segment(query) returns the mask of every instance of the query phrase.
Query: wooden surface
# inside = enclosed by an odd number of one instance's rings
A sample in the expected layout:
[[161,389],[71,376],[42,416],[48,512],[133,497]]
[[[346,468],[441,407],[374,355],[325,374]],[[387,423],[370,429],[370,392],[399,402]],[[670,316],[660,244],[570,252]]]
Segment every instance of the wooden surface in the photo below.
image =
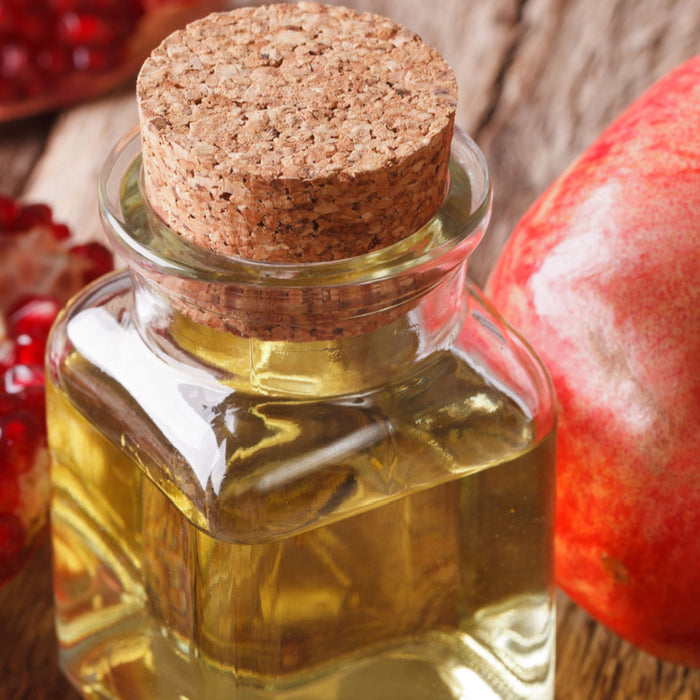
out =
[[[487,155],[496,188],[493,222],[489,236],[474,258],[470,274],[481,283],[511,227],[534,197],[581,151],[620,110],[654,80],[700,48],[700,2],[696,0],[548,0],[359,0],[345,3],[389,15],[422,34],[427,41],[438,46],[457,71],[461,91],[459,121],[475,138]],[[97,175],[110,147],[135,121],[135,106],[130,86],[115,94],[55,115],[47,115],[0,126],[0,191],[51,204],[57,217],[69,224],[78,239],[101,238],[95,192]],[[557,698],[561,700],[700,700],[700,672],[662,662],[636,650],[591,620],[582,610],[560,595],[558,599]],[[78,699],[57,670],[51,619],[50,550],[46,541],[23,572],[0,592],[0,700]]]

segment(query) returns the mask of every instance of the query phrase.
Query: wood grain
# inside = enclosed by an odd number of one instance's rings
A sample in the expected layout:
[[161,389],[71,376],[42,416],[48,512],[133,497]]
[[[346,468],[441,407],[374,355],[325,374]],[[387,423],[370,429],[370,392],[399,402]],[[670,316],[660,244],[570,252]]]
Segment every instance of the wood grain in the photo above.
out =
[[358,0],[354,5],[391,15],[440,49],[457,73],[461,95],[457,121],[476,139],[489,161],[494,185],[494,212],[489,233],[472,258],[472,278],[482,283],[509,232],[530,203],[583,150],[621,110],[663,74],[700,50],[700,3],[691,0],[579,0],[445,0],[439,3],[419,0]]
[[481,282],[508,234],[527,207],[572,160],[583,151],[620,111],[651,84],[700,48],[700,3],[693,0],[665,0],[662,4],[652,0],[521,0],[517,36],[499,77],[499,86],[489,114],[474,132],[491,165],[495,190],[493,223],[489,236],[474,257],[476,281]]
[[27,179],[30,175],[37,160],[41,155],[54,118],[50,115],[42,115],[34,118],[12,123],[0,124],[0,155],[2,167],[0,171],[0,192],[16,196],[23,194]]
[[51,552],[47,537],[42,543],[26,568],[0,591],[0,700],[79,700],[79,695],[71,687],[58,668],[56,646],[53,628],[53,606],[51,594]]
[[[580,153],[621,109],[661,75],[697,51],[700,41],[700,3],[695,0],[492,0],[443,0],[439,3],[420,0],[358,0],[347,4],[392,16],[438,47],[455,68],[461,86],[458,120],[475,138],[487,155],[496,191],[491,232],[476,254],[470,272],[477,281],[484,281],[494,257],[518,218],[533,199]],[[133,91],[129,89],[64,112],[0,126],[0,190],[52,204],[58,218],[67,222],[80,240],[102,237],[96,206],[96,181],[104,159],[119,137],[137,121]],[[557,698],[561,700],[700,700],[700,671],[662,662],[637,650],[595,622],[562,594],[558,595]],[[50,585],[50,548],[46,540],[26,569],[0,592],[0,700],[77,700],[78,696],[61,676],[56,664]]]
[[695,700],[700,697],[700,671],[674,664],[666,663],[640,651],[597,623],[586,613],[559,591],[557,601],[558,629],[556,691],[558,700]]
[[34,165],[24,190],[26,200],[46,202],[53,207],[55,219],[69,224],[77,240],[99,239],[104,236],[99,220],[97,201],[97,182],[103,165],[109,153],[123,135],[138,123],[134,91],[130,89],[80,106],[59,115],[50,131],[42,155]]

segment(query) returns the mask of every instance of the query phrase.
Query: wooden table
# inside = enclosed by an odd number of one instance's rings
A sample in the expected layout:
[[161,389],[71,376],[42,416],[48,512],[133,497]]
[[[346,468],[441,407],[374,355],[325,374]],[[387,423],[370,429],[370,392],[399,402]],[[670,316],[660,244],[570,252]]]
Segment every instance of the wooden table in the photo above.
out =
[[[583,149],[619,110],[658,77],[698,49],[700,34],[700,4],[695,0],[674,0],[661,14],[656,0],[488,0],[443,0],[439,7],[419,0],[358,0],[354,5],[393,16],[437,45],[456,69],[461,88],[460,122],[484,149],[497,187],[491,237],[477,254],[470,274],[481,283],[508,232],[532,199]],[[133,90],[129,85],[120,92],[58,114],[40,116],[0,126],[0,192],[50,204],[57,218],[69,224],[78,240],[101,238],[95,192],[97,175],[110,147],[137,121]],[[557,691],[558,700],[700,700],[700,672],[658,661],[615,637],[560,593],[558,598]],[[24,571],[0,592],[0,700],[79,700],[57,669],[53,635],[49,543],[45,541]]]
[[[700,697],[700,671],[662,662],[635,649],[598,624],[563,595],[558,594],[558,608],[556,700],[694,700]],[[53,630],[50,571],[50,548],[47,540],[24,571],[0,592],[0,700],[81,700],[60,672],[57,665]]]

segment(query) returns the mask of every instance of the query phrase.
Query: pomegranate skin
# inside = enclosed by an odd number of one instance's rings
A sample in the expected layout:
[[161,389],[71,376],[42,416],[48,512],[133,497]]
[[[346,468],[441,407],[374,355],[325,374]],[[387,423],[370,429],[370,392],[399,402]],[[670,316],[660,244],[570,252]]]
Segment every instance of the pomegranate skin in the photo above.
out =
[[516,227],[485,287],[495,305],[531,342],[547,365],[557,392],[559,416],[557,490],[556,563],[558,584],[595,618],[643,650],[670,661],[700,667],[700,55],[668,74],[631,105],[567,171],[535,202]]

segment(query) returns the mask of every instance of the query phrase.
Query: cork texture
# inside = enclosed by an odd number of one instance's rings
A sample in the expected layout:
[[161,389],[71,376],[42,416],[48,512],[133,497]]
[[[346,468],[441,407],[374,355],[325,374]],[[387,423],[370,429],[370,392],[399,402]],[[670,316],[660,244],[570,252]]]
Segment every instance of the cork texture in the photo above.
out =
[[416,276],[411,273],[358,285],[341,285],[333,287],[275,287],[229,284],[181,279],[168,274],[143,270],[150,283],[167,301],[167,305],[197,322],[218,330],[245,337],[253,337],[262,340],[304,342],[319,340],[330,340],[344,336],[369,333],[400,318],[417,305],[422,295],[435,288],[444,275],[444,271],[429,269]]
[[417,230],[436,212],[444,196],[458,88],[453,72],[436,51],[425,45],[417,35],[385,18],[340,7],[301,2],[242,9],[213,14],[168,37],[143,65],[137,82],[146,194],[152,207],[173,230],[190,241],[221,254],[268,262],[309,262],[346,258],[390,245]]

